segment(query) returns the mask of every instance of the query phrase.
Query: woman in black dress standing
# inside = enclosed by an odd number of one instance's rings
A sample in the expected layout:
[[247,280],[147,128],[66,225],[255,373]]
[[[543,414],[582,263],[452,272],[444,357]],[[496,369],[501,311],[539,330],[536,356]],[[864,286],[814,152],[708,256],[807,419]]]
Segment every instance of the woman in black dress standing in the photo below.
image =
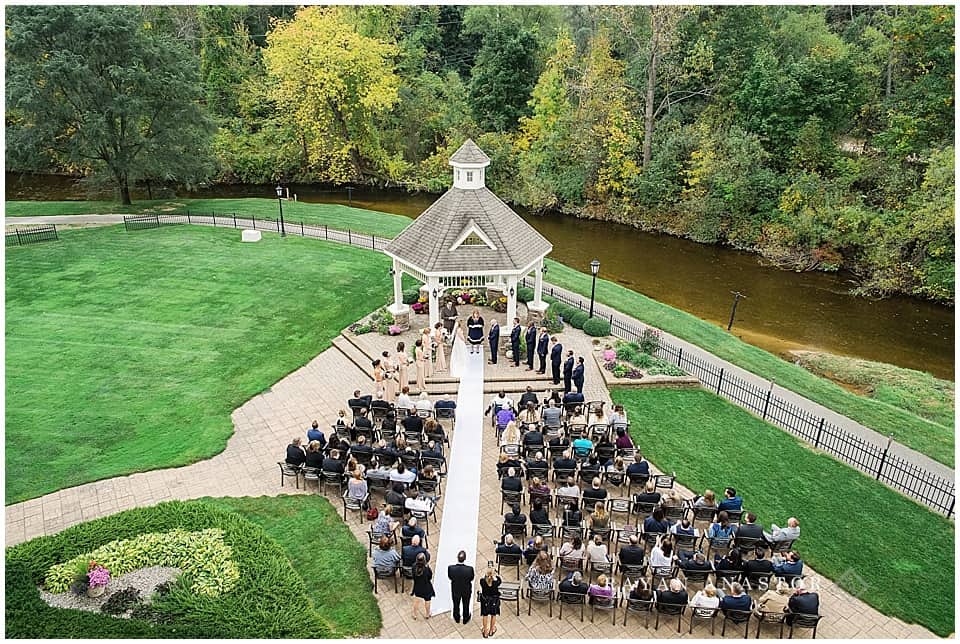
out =
[[472,314],[467,323],[468,331],[467,337],[471,354],[476,353],[482,350],[482,345],[484,341],[484,321],[480,314],[479,309],[475,309]]
[[501,577],[495,572],[491,561],[488,565],[485,575],[480,581],[480,595],[482,623],[482,634],[483,638],[491,637],[496,633],[496,618],[500,613],[500,593]]
[[416,620],[421,603],[425,606],[424,615],[425,619],[430,619],[430,604],[435,592],[432,582],[432,569],[427,565],[425,555],[421,552],[417,557],[414,565],[413,574],[413,584],[412,595],[414,596],[413,605],[413,619]]

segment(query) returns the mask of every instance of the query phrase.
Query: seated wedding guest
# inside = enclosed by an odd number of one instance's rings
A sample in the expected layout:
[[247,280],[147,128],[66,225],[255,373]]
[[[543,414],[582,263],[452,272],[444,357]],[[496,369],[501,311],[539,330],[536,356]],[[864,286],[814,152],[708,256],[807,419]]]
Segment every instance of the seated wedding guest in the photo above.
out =
[[593,477],[591,487],[583,491],[583,500],[584,504],[598,502],[597,505],[602,505],[602,503],[608,496],[607,490],[601,486],[601,479],[598,477]]
[[549,447],[569,447],[570,443],[569,439],[566,435],[565,431],[561,427],[557,432],[555,436],[549,440]]
[[730,610],[739,611],[750,611],[752,606],[752,600],[744,591],[740,583],[734,581],[730,586],[730,592],[724,595],[720,601],[719,606],[725,613]]
[[[610,527],[610,516],[607,512],[603,501],[595,502],[594,510],[589,516],[589,528],[592,535],[596,533],[604,534]],[[583,503],[587,503],[586,497]]]
[[690,601],[689,605],[693,608],[713,609],[719,607],[720,600],[718,596],[716,587],[712,583],[707,583],[702,590],[698,591]]
[[617,437],[615,443],[615,447],[618,449],[630,449],[636,447],[628,433],[620,426],[616,431]]
[[558,488],[556,491],[557,496],[572,497],[579,499],[581,491],[579,487],[576,484],[574,478],[571,476],[566,479],[566,484]]
[[527,519],[526,515],[522,513],[520,503],[514,503],[511,507],[511,511],[504,515],[504,523],[517,524],[526,524]]
[[561,581],[558,587],[559,592],[567,594],[575,594],[586,595],[588,591],[587,585],[583,583],[582,573],[578,571],[570,572],[565,579]]
[[562,402],[561,397],[558,391],[549,387],[544,393],[544,404],[548,404],[552,401],[554,405],[559,406],[563,403]]
[[773,562],[766,558],[766,548],[762,546],[758,546],[755,550],[755,558],[750,560],[743,560],[743,570],[746,575],[752,574],[759,575],[765,574],[768,575],[773,572]]
[[528,492],[532,498],[538,495],[541,497],[550,493],[550,488],[538,477],[533,477],[528,488]]
[[793,614],[798,614],[815,615],[819,614],[819,597],[817,592],[811,592],[806,590],[804,581],[801,579],[796,581],[796,589],[792,596],[788,599],[788,615],[785,620],[788,625],[793,623],[794,619]]
[[667,534],[671,527],[670,522],[665,519],[664,509],[658,507],[653,510],[653,513],[644,520],[643,527],[644,533],[654,533]]
[[672,568],[674,560],[672,540],[668,537],[660,536],[651,550],[649,560],[649,566],[657,568]]
[[513,466],[507,469],[506,475],[501,481],[501,490],[505,491],[520,492],[523,488],[521,479],[517,475],[517,471]]
[[378,548],[373,551],[373,567],[380,571],[389,572],[396,569],[401,561],[401,556],[393,546],[388,536],[381,536]]
[[384,410],[384,414],[388,410],[392,409],[393,405],[388,401],[384,399],[382,390],[376,394],[375,398],[371,401],[370,406],[371,413],[375,409],[380,409]]
[[526,462],[526,469],[528,470],[532,468],[539,469],[549,469],[549,463],[544,458],[543,452],[537,451],[532,458],[529,458]]
[[582,458],[587,457],[593,449],[593,442],[585,436],[581,436],[572,442],[572,448],[575,456]]
[[686,605],[688,602],[688,593],[684,588],[682,582],[678,579],[674,578],[669,581],[669,590],[657,590],[655,594],[657,604],[678,605]]
[[403,538],[411,538],[415,536],[419,537],[422,543],[426,536],[424,530],[418,526],[417,519],[414,517],[410,517],[400,531]]
[[415,410],[415,404],[413,400],[410,396],[410,390],[409,386],[405,385],[401,388],[401,392],[398,396],[395,405],[397,409]]
[[605,563],[610,560],[608,554],[606,545],[603,542],[601,535],[595,534],[587,546],[586,551],[587,558],[590,562],[597,563]]
[[757,599],[755,612],[759,616],[761,612],[776,613],[780,613],[785,612],[790,598],[792,589],[790,585],[781,579],[777,583],[775,588],[769,588]]
[[531,402],[535,408],[539,403],[538,397],[530,385],[527,385],[525,393],[521,395],[518,404],[519,407],[526,408]]
[[591,454],[586,462],[582,463],[580,467],[581,479],[585,480],[589,480],[599,475],[602,469],[601,465],[598,458],[595,454]]
[[364,407],[369,408],[371,402],[373,397],[372,395],[361,395],[360,389],[353,391],[353,397],[347,400],[349,408],[360,407]]
[[649,468],[649,463],[646,461],[641,453],[638,450],[634,455],[634,462],[627,467],[627,475],[638,475],[649,476],[650,473]]
[[718,504],[718,510],[729,510],[738,511],[742,510],[742,504],[743,502],[742,497],[738,496],[735,489],[731,487],[726,487],[724,493],[724,499]]
[[790,517],[787,522],[787,527],[781,528],[775,524],[771,524],[771,530],[769,533],[765,532],[763,534],[766,542],[771,545],[777,542],[784,541],[795,540],[799,538],[800,534],[800,525],[798,520],[794,517]]
[[696,508],[716,508],[717,506],[715,498],[715,494],[711,489],[706,489],[703,495],[698,497],[694,500],[693,507]]
[[405,511],[416,511],[431,512],[434,506],[431,498],[421,493],[416,484],[411,484],[406,491],[406,498],[404,504]]
[[433,403],[429,399],[427,392],[421,392],[414,405],[416,411],[433,411]]
[[485,411],[485,415],[488,415],[498,410],[507,409],[513,409],[513,400],[506,396],[505,392],[501,390],[492,398],[490,403]]
[[434,403],[434,409],[456,409],[457,405],[455,401],[450,394],[440,394],[440,398]]
[[420,456],[436,460],[441,463],[445,463],[445,458],[439,445],[434,440],[430,440],[425,448],[421,452]]
[[399,526],[399,522],[395,520],[391,517],[391,506],[388,504],[383,504],[380,509],[377,518],[371,526],[371,532],[375,535],[379,534],[383,536],[380,541],[382,547],[383,542],[383,538],[387,539],[388,544],[392,543],[390,537]]
[[707,533],[708,538],[714,546],[719,542],[732,538],[734,534],[734,526],[729,523],[729,519],[726,511],[721,510],[717,516],[717,521],[712,523]]
[[739,526],[735,526],[734,530],[734,534],[737,539],[750,538],[755,538],[763,541],[764,537],[762,527],[756,523],[756,516],[753,512],[748,512],[743,515],[743,521]]
[[384,464],[391,464],[395,461],[399,454],[399,452],[394,448],[388,445],[385,440],[381,439],[377,444],[377,446],[374,450],[374,457],[378,459],[379,463]]
[[[321,443],[321,447],[326,443],[326,439],[323,433],[319,428],[319,424],[317,420],[314,420],[307,432],[307,443],[315,441]],[[340,413],[343,413],[342,409]]]
[[306,459],[306,455],[301,445],[301,440],[299,437],[295,437],[287,447],[285,461],[287,464],[299,467],[299,466],[303,465]]
[[671,527],[669,532],[676,535],[693,536],[697,534],[695,529],[691,523],[689,518],[686,517],[674,523]]
[[534,525],[545,525],[551,523],[548,510],[544,508],[543,503],[540,498],[535,498],[531,507],[530,522]]
[[528,566],[532,565],[534,561],[538,558],[541,553],[545,553],[549,558],[549,550],[542,536],[538,535],[528,541],[527,547],[524,551],[524,556]]
[[424,428],[424,420],[416,415],[409,415],[400,421],[406,436],[414,437],[419,439],[422,436]]
[[554,460],[553,467],[556,470],[575,470],[577,466],[577,461],[574,459],[571,451],[567,450],[559,457]]
[[538,449],[542,449],[545,444],[544,436],[542,432],[533,425],[533,428],[528,430],[523,436],[522,440],[522,444],[526,450]]
[[515,421],[511,420],[506,426],[501,435],[500,442],[500,446],[502,447],[506,445],[520,445],[521,441],[520,431]]
[[596,600],[607,599],[611,599],[613,596],[613,588],[605,574],[600,574],[596,583],[589,586],[588,591],[589,601],[593,604]]
[[617,456],[611,461],[606,464],[605,471],[611,474],[620,475],[626,480],[626,467],[622,456]]
[[518,416],[518,422],[527,425],[535,425],[539,423],[540,419],[540,415],[536,408],[536,404],[532,402],[528,402],[525,404],[521,402],[522,409]]
[[402,461],[399,461],[396,468],[390,475],[390,480],[394,482],[400,482],[408,485],[412,483],[416,480],[416,473],[412,470],[408,470]]
[[345,470],[345,464],[340,458],[340,451],[334,448],[329,454],[327,458],[323,459],[321,469],[326,472],[337,473],[343,474]]
[[561,426],[561,420],[562,410],[558,407],[556,402],[550,401],[542,412],[542,421],[545,427],[558,428]]
[[423,430],[426,435],[434,440],[440,440],[441,442],[446,439],[446,435],[443,426],[433,418],[429,418],[424,421]]
[[587,420],[582,406],[576,406],[573,411],[568,420],[568,425],[587,425]]
[[421,538],[415,534],[411,539],[410,544],[402,547],[402,565],[407,566],[412,566],[415,562],[419,554],[424,554],[426,560],[430,561],[430,554],[428,550],[421,545]]
[[394,507],[405,506],[406,497],[404,493],[405,491],[405,485],[400,482],[394,482],[389,490],[385,495],[385,502]]
[[370,418],[366,409],[361,409],[359,413],[354,420],[354,429],[360,429],[373,430],[373,423]]
[[566,504],[563,515],[562,525],[566,527],[578,527],[582,526],[583,518],[576,501],[572,501]]
[[[439,485],[440,478],[432,464],[426,464],[418,474],[418,482],[427,481]],[[440,496],[436,496],[427,494],[427,495],[435,505],[439,497]]]
[[539,550],[526,575],[527,582],[529,587],[534,590],[548,590],[553,588],[554,584],[554,572],[553,559],[547,551]]
[[664,508],[679,508],[683,507],[684,503],[679,493],[675,488],[667,491],[661,500],[661,506]]
[[723,571],[742,571],[744,566],[741,554],[738,549],[732,549],[725,555],[721,557],[715,555],[715,560],[713,565],[714,570]]
[[372,447],[366,443],[366,437],[363,435],[359,435],[355,444],[350,446],[350,451],[352,455],[363,454],[367,454],[372,455],[373,451]]
[[702,552],[698,551],[693,553],[682,552],[679,563],[679,567],[682,571],[699,572],[714,570]]
[[774,562],[773,569],[774,574],[780,577],[798,577],[802,575],[803,571],[803,561],[795,551],[790,551],[783,557],[775,555],[773,561]]
[[638,535],[634,534],[629,536],[629,544],[621,547],[618,554],[620,563],[626,565],[637,565],[643,563],[645,556],[645,550],[643,546],[639,545],[639,539]]
[[380,462],[376,456],[374,456],[369,467],[365,470],[364,475],[367,480],[376,479],[382,479],[388,481],[391,470],[391,468],[384,465]]
[[362,500],[366,498],[368,493],[368,486],[367,481],[363,479],[363,473],[358,467],[354,472],[348,483],[347,496],[352,499],[357,500]]
[[627,424],[628,422],[624,407],[620,404],[616,404],[607,418],[607,422],[611,427],[618,424]]
[[630,587],[629,598],[633,600],[649,601],[654,598],[654,593],[650,588],[646,581],[642,578],[639,578],[637,582]]
[[579,536],[574,536],[571,542],[565,542],[558,551],[558,555],[561,559],[565,558],[576,559],[582,559],[586,557],[586,552],[584,548],[582,540]]
[[511,423],[516,421],[516,417],[512,408],[507,407],[499,410],[496,414],[496,423],[498,427],[506,427]]
[[584,396],[581,392],[571,391],[564,394],[561,400],[562,404],[566,405],[572,403],[583,403],[585,400]]
[[523,552],[519,545],[516,544],[512,534],[507,533],[503,536],[503,540],[500,544],[496,546],[495,554],[522,555]]
[[638,503],[660,503],[661,499],[661,494],[656,491],[655,483],[653,479],[649,479],[646,484],[643,492],[634,496],[634,500]]
[[305,464],[307,467],[318,468],[322,468],[324,458],[320,441],[313,440],[309,443],[305,458]]

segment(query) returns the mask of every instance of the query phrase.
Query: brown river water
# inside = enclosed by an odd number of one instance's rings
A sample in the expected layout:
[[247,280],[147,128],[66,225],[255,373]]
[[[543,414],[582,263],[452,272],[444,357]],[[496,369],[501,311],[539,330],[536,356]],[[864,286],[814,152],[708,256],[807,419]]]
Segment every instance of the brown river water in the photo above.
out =
[[[739,302],[732,332],[745,341],[777,354],[796,349],[820,350],[927,371],[941,378],[954,380],[954,308],[902,296],[878,300],[850,295],[850,291],[856,284],[852,275],[785,271],[762,265],[756,255],[719,246],[701,244],[671,236],[647,233],[620,224],[579,219],[558,214],[533,215],[520,208],[515,209],[555,246],[550,258],[587,273],[594,257],[601,262],[600,276],[725,328],[730,314],[734,290],[748,296]],[[302,202],[337,203],[413,217],[428,207],[438,196],[394,190],[353,190],[349,199],[346,191],[312,186],[290,186]],[[82,199],[87,196],[66,177],[6,174],[6,199]],[[272,186],[239,185],[214,187],[179,196],[213,198],[272,197]]]

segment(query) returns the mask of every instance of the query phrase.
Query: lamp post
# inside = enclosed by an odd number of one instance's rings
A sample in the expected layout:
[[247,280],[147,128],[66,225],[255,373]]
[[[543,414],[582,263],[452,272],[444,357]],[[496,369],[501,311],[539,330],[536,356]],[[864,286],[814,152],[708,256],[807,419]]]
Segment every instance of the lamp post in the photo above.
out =
[[590,305],[589,314],[589,318],[593,318],[596,278],[600,267],[600,263],[596,258],[591,262],[590,266],[592,277],[592,284]]
[[279,207],[280,221],[280,231],[281,237],[285,237],[285,228],[283,216],[282,202],[283,189],[279,183],[276,187],[276,192],[278,200]]

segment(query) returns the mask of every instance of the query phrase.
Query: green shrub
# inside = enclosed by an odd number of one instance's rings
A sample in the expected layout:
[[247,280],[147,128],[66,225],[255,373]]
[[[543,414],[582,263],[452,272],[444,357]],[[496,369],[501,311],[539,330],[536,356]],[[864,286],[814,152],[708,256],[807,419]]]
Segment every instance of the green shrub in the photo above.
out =
[[656,353],[659,347],[661,336],[660,331],[649,327],[648,327],[643,330],[639,344],[640,350],[648,354],[652,355]]
[[589,318],[588,313],[585,311],[576,310],[568,317],[564,315],[564,320],[576,329],[582,329],[583,325]]
[[635,360],[631,361],[633,365],[641,369],[648,369],[654,367],[658,361],[652,356],[646,353],[640,353]]
[[[74,526],[54,535],[37,538],[6,550],[5,607],[6,636],[17,638],[121,638],[140,637],[163,638],[330,638],[330,628],[312,607],[303,581],[292,567],[285,551],[261,529],[236,513],[217,509],[199,501],[187,502],[173,501],[146,508],[139,508]],[[201,595],[191,591],[188,575],[181,575],[168,595],[156,598],[148,611],[137,610],[138,618],[153,615],[158,619],[117,619],[101,614],[55,609],[42,601],[37,588],[50,568],[116,541],[133,542],[137,536],[147,533],[166,533],[177,529],[193,532],[215,529],[222,531],[224,544],[231,548],[240,577],[232,591],[218,596]]]
[[587,335],[594,337],[602,337],[610,335],[611,330],[611,326],[608,320],[602,318],[594,317],[584,322],[582,329]]
[[545,326],[551,335],[562,331],[564,327],[563,323],[555,309],[551,310],[552,304],[545,313],[541,326]]
[[211,529],[193,532],[176,529],[169,532],[142,534],[130,539],[112,541],[92,551],[80,555],[67,562],[53,566],[48,571],[44,583],[50,592],[59,593],[67,590],[74,578],[76,567],[92,560],[107,568],[113,577],[125,574],[141,568],[153,566],[167,566],[180,568],[192,581],[191,590],[197,594],[215,596],[233,589],[240,577],[236,564],[232,559],[232,549],[223,543],[223,530]]
[[527,303],[533,301],[535,294],[534,289],[529,287],[519,287],[516,292],[517,301],[523,303]]
[[655,364],[648,369],[648,375],[662,375],[678,377],[688,375],[685,371],[678,367],[662,360],[657,359]]
[[636,342],[628,342],[618,341],[615,347],[617,358],[624,361],[636,364],[642,352]]
[[403,303],[409,305],[417,302],[420,296],[420,292],[419,288],[411,288],[403,290],[402,295],[402,299]]

